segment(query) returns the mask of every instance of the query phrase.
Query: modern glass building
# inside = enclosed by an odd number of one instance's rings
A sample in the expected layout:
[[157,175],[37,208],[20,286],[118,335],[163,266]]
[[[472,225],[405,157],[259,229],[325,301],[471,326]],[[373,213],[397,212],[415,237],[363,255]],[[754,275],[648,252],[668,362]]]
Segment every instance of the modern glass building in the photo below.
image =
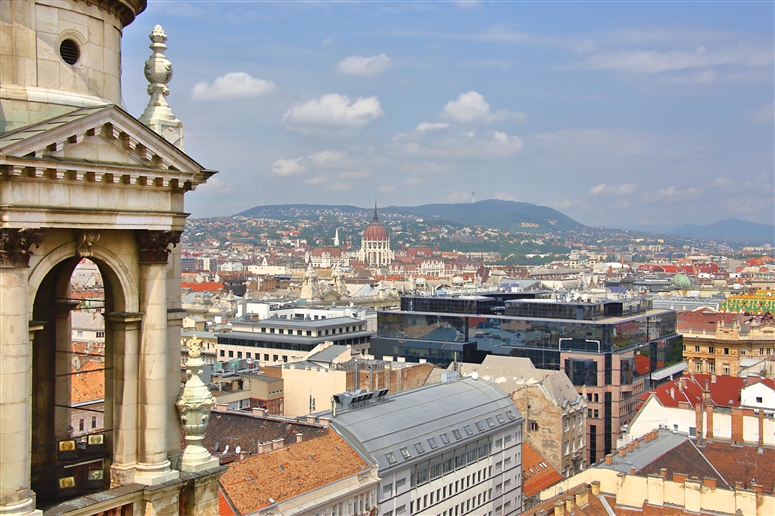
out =
[[[505,300],[504,315],[451,311],[466,305],[456,298],[436,297],[424,305],[438,308],[431,313],[406,309],[417,304],[416,299],[402,299],[402,311],[382,311],[378,313],[378,334],[371,342],[378,341],[380,346],[372,346],[372,353],[379,359],[380,349],[391,349],[386,355],[403,356],[408,361],[417,361],[421,358],[445,367],[451,362],[448,355],[441,356],[436,350],[444,349],[441,344],[462,346],[461,354],[451,358],[468,361],[472,353],[487,353],[530,358],[536,367],[564,371],[588,402],[588,464],[594,463],[612,451],[619,433],[635,414],[637,396],[651,387],[651,373],[682,361],[682,337],[676,333],[676,314],[673,310],[654,309],[649,296],[587,303],[565,302],[542,298]],[[475,352],[470,346],[471,342],[477,346]]]

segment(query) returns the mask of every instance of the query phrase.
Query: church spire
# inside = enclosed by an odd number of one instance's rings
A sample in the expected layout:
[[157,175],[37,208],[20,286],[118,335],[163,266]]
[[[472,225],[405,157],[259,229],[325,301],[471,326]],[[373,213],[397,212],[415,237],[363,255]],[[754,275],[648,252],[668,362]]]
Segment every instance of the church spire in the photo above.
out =
[[375,197],[375,201],[374,214],[373,221],[378,221],[378,220],[377,201]]

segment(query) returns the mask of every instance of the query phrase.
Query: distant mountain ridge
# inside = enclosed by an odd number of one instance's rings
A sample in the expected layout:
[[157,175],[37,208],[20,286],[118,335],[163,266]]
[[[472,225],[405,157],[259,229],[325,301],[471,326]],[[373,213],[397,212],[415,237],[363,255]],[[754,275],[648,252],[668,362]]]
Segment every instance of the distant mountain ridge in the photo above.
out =
[[755,244],[775,244],[775,225],[770,225],[751,222],[733,218],[729,218],[711,224],[702,226],[691,224],[685,224],[678,227],[668,233],[679,236],[719,241],[748,242]]
[[[379,208],[379,212],[387,214],[410,215],[425,219],[438,219],[471,226],[480,226],[514,232],[543,233],[547,232],[580,229],[585,226],[556,210],[548,207],[519,202],[495,200],[485,200],[474,203],[440,204],[432,204],[413,207],[404,207],[390,206]],[[302,213],[324,210],[335,210],[345,213],[367,212],[371,210],[347,205],[339,206],[313,205],[299,204],[295,205],[273,205],[257,206],[236,215],[250,217],[278,217],[281,213],[285,215],[291,212]]]

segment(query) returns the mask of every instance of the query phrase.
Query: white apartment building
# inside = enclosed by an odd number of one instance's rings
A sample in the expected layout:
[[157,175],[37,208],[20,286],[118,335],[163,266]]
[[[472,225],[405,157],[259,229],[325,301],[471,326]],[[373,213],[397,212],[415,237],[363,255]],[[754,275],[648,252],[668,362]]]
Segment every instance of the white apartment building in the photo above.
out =
[[452,380],[362,402],[353,409],[338,407],[331,417],[331,426],[352,446],[378,463],[381,481],[378,493],[379,516],[439,515],[444,516],[501,516],[521,513],[522,507],[522,418],[512,400],[498,386],[472,376],[455,381],[456,373],[446,373]]

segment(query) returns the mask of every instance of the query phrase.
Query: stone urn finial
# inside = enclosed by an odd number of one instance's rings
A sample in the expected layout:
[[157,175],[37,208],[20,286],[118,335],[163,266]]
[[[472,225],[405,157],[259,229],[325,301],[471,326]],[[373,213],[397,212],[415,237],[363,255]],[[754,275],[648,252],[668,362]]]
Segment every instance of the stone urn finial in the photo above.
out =
[[209,421],[210,412],[214,404],[213,396],[202,380],[202,370],[205,364],[201,357],[201,340],[195,337],[188,340],[189,358],[186,363],[187,373],[187,380],[180,394],[176,403],[185,432],[186,447],[181,458],[180,467],[181,471],[195,472],[219,466],[219,460],[211,455],[202,444]]
[[183,130],[182,123],[174,115],[166,99],[170,92],[168,85],[173,76],[172,65],[163,53],[167,48],[166,44],[167,36],[160,25],[156,25],[149,36],[152,43],[149,48],[154,52],[145,63],[144,74],[149,83],[147,91],[151,97],[148,105],[139,120],[152,129],[178,148],[183,149]]

